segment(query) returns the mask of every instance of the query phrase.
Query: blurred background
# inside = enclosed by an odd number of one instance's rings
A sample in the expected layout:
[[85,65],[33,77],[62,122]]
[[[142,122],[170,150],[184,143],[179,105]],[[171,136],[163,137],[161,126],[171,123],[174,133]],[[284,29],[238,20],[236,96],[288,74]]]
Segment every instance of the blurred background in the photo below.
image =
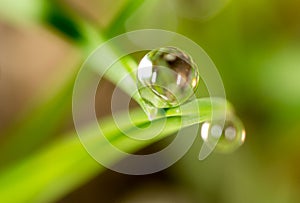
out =
[[[235,203],[246,202],[300,203],[300,8],[300,1],[296,0],[171,0],[148,0],[142,1],[114,0],[90,0],[39,1],[35,0],[15,1],[2,0],[0,4],[0,153],[0,181],[1,189],[8,187],[5,181],[12,179],[4,172],[21,163],[19,170],[22,170],[22,161],[55,140],[61,139],[61,135],[74,130],[71,111],[71,88],[75,76],[87,54],[96,47],[97,41],[88,49],[91,39],[89,30],[81,22],[86,22],[100,34],[105,35],[109,38],[121,33],[137,29],[154,28],[170,30],[184,35],[196,42],[205,50],[217,66],[224,83],[228,100],[233,103],[237,113],[245,125],[247,136],[245,144],[232,154],[213,154],[203,161],[197,161],[197,154],[200,148],[199,142],[175,165],[159,173],[143,176],[128,176],[107,170],[87,176],[79,183],[75,183],[67,190],[63,190],[54,198],[48,198],[52,202],[154,202]],[[99,111],[109,114],[110,99],[104,95],[99,101]],[[105,94],[109,95],[115,86],[109,82],[104,82]],[[35,170],[44,171],[43,163],[35,166]],[[58,190],[66,184],[62,181],[56,183]],[[53,192],[46,187],[41,189],[46,194]],[[54,162],[53,169],[61,162]],[[10,202],[19,202],[12,197]],[[85,32],[90,37],[87,41]],[[15,195],[22,191],[16,190]],[[22,193],[27,193],[24,187]],[[38,199],[34,202],[43,202]]]

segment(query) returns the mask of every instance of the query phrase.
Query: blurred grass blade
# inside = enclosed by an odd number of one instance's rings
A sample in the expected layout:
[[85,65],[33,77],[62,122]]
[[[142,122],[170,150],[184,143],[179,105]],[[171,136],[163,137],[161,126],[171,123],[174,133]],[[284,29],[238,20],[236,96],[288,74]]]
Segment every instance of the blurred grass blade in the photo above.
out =
[[1,0],[0,3],[0,17],[4,18],[5,19],[11,23],[22,24],[32,22],[36,22],[40,21],[41,18],[44,13],[45,9],[48,5],[48,2],[44,0],[13,0],[15,1],[7,0]]
[[8,138],[3,145],[4,146],[0,149],[1,153],[1,162],[6,164],[10,162],[14,161],[19,158],[34,150],[37,145],[43,143],[48,137],[56,132],[58,127],[63,125],[66,118],[71,112],[71,105],[72,91],[74,80],[73,78],[68,81],[66,86],[57,93],[57,95],[32,112],[19,122],[16,128],[10,129],[7,135]]
[[109,38],[111,38],[125,32],[125,24],[129,16],[130,16],[146,1],[144,0],[127,0],[127,1],[123,8],[118,14],[115,18],[106,29],[104,33],[105,36]]
[[[53,202],[80,185],[86,182],[104,169],[95,161],[90,156],[84,149],[76,134],[72,132],[68,138],[63,138],[19,162],[7,168],[0,173],[0,202],[9,202],[13,199],[15,203],[22,202]],[[180,128],[189,126],[194,124],[195,120],[191,118],[191,122],[186,122],[181,124],[181,117],[175,110],[176,114],[168,113],[167,122],[164,128],[156,138],[145,141],[141,141],[133,140],[122,134],[120,130],[111,117],[101,120],[101,126],[104,126],[103,133],[110,142],[116,146],[121,145],[123,150],[129,153],[132,153],[165,137],[170,134],[179,130]],[[124,157],[117,156],[109,151],[109,146],[103,142],[104,136],[99,136],[98,123],[97,126],[91,126],[85,130],[86,138],[85,143],[89,142],[97,146],[97,153],[106,154],[108,159],[111,163],[115,163]],[[203,112],[197,118],[197,124],[211,118],[212,110],[211,102],[208,97],[207,99],[198,99],[197,104],[200,112]],[[137,109],[130,114],[134,124],[139,125],[149,124],[146,116],[141,109]],[[121,128],[129,129],[132,134],[139,133],[129,120],[125,120]],[[186,112],[182,112],[183,115],[193,117],[188,108],[195,108],[187,104]],[[214,105],[223,108],[225,103],[217,101]],[[153,123],[165,122],[159,119]]]
[[[17,159],[36,149],[37,146],[39,146],[52,135],[63,126],[64,126],[69,119],[65,118],[71,118],[72,94],[74,82],[77,72],[70,76],[56,94],[49,98],[50,99],[39,105],[33,110],[25,115],[18,123],[14,124],[13,128],[7,130],[7,138],[0,149],[0,163],[6,163]],[[96,35],[94,30],[87,26],[85,27],[87,28],[82,31],[89,41],[87,44],[83,44],[81,48],[83,56],[87,56],[92,50],[97,45],[103,41],[99,34]]]
[[[14,128],[8,130],[6,139],[0,150],[0,164],[7,163],[18,159],[33,151],[52,135],[61,127],[64,126],[67,117],[71,117],[72,94],[75,76],[75,72],[51,99],[41,104],[35,109],[14,125]],[[43,1],[27,0],[28,5],[19,8],[23,11],[19,11],[23,16],[8,12],[2,13],[6,18],[14,20],[15,23],[20,23],[21,21],[29,21],[33,18],[38,18],[34,20],[53,24],[51,26],[57,26],[51,21],[46,21],[54,18],[48,18],[49,15],[53,17],[54,16],[50,12],[55,10],[55,15],[62,16],[66,19],[72,20],[76,26],[84,40],[75,38],[74,41],[81,51],[84,59],[91,53],[93,49],[104,41],[103,38],[97,30],[70,11],[63,13],[63,9],[67,9],[65,5],[60,7],[59,14],[55,6],[58,2],[47,2]],[[121,63],[125,71],[130,70],[129,66],[136,63],[131,58],[127,57]],[[12,7],[18,3],[11,1],[5,1],[0,3],[0,11]],[[72,37],[72,33],[65,33],[67,36]],[[47,14],[45,19],[45,10]],[[108,78],[112,81],[113,81],[113,78]],[[125,18],[125,14],[121,15]],[[123,12],[129,14],[127,11]],[[65,30],[64,32],[69,32]]]

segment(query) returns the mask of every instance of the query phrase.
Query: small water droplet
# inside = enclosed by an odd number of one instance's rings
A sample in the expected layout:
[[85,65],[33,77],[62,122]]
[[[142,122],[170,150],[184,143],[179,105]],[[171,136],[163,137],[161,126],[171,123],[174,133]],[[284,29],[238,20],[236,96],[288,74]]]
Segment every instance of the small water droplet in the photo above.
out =
[[137,72],[137,83],[140,96],[148,105],[158,108],[168,108],[178,106],[187,101],[194,93],[198,85],[199,79],[199,73],[196,65],[188,54],[178,48],[172,47],[165,47],[150,51],[143,57],[139,64]]
[[165,110],[161,108],[154,107],[154,106],[148,103],[143,103],[143,106],[142,107],[144,111],[148,117],[149,120],[151,121],[165,116]]
[[226,118],[225,122],[221,120],[217,121],[207,122],[203,123],[201,129],[201,136],[206,145],[212,148],[214,148],[215,146],[216,151],[223,152],[231,152],[233,151],[243,144],[245,140],[245,131],[244,127],[242,123],[237,117],[233,116],[230,116]]

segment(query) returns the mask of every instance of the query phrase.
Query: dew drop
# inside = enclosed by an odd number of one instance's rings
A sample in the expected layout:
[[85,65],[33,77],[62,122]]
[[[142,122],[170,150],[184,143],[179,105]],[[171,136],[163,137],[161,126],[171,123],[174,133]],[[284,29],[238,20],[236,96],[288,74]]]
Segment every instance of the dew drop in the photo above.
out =
[[203,140],[209,147],[213,148],[217,151],[226,153],[227,152],[232,152],[243,144],[245,140],[245,130],[242,123],[238,118],[234,116],[231,116],[226,118],[225,122],[220,120],[218,121],[206,122],[202,124],[201,131],[201,136]]
[[154,106],[148,103],[144,103],[142,107],[144,111],[147,115],[149,120],[151,121],[165,116],[165,110],[161,108],[154,107]]
[[178,48],[172,47],[165,47],[150,51],[143,57],[138,66],[137,75],[137,82],[139,94],[148,106],[158,108],[169,108],[178,106],[187,101],[194,93],[198,85],[199,79],[199,73],[196,65],[188,54]]

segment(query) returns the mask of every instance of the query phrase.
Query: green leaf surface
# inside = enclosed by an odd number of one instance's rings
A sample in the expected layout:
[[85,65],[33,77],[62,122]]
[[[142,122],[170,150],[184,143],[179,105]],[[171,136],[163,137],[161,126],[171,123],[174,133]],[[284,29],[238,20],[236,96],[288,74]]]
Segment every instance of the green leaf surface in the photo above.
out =
[[[15,164],[8,167],[0,172],[0,202],[8,202],[12,200],[15,202],[49,202],[57,200],[65,194],[93,177],[100,172],[104,170],[85,150],[75,133],[73,131],[67,138],[63,138],[38,151],[34,154]],[[187,103],[181,114],[187,116],[191,116],[191,122],[181,122],[181,115],[174,109],[167,113],[167,122],[160,134],[154,138],[146,141],[142,141],[134,140],[123,135],[119,128],[114,122],[111,116],[100,121],[103,133],[113,146],[122,146],[122,150],[132,153],[165,137],[185,127],[208,120],[210,120],[212,112],[211,100],[207,98],[197,100],[197,108],[199,108],[200,115],[196,116],[191,113],[195,107]],[[130,120],[124,120],[121,127],[129,129],[132,135],[140,132],[134,126],[146,125],[150,123],[141,109],[131,111],[132,124]],[[98,126],[90,126],[85,129],[84,142],[93,144],[99,146],[103,143],[105,138],[99,135]],[[106,154],[108,159],[112,164],[118,162],[122,157],[117,156],[113,153],[110,153],[108,146],[102,144],[102,146],[97,148],[97,153]],[[213,105],[219,107],[221,113],[224,109],[224,101],[219,100],[213,101]],[[160,119],[153,121],[153,124],[160,125],[163,121]],[[120,118],[125,114],[119,114]]]

